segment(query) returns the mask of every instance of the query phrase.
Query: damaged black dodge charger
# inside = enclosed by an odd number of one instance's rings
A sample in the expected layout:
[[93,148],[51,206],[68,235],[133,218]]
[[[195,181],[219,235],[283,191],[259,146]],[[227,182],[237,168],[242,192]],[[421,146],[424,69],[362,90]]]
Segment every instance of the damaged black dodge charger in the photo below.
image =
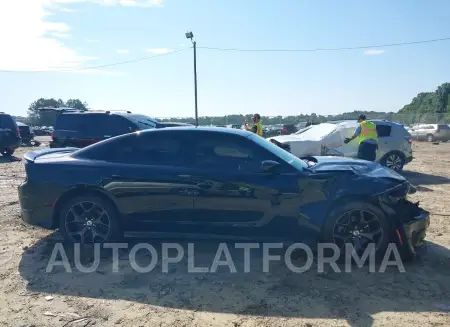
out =
[[302,160],[264,139],[246,131],[218,128],[184,127],[143,131],[115,137],[84,148],[45,149],[29,152],[24,156],[26,179],[19,187],[19,196],[23,219],[30,224],[49,229],[58,229],[68,241],[76,243],[95,243],[110,242],[123,236],[134,237],[174,236],[269,240],[279,242],[301,242],[312,245],[321,242],[332,242],[341,247],[350,242],[360,252],[373,242],[377,252],[382,253],[390,242],[397,243],[403,254],[410,257],[422,242],[429,224],[429,214],[406,199],[413,187],[402,176],[376,163],[336,157],[314,157]]

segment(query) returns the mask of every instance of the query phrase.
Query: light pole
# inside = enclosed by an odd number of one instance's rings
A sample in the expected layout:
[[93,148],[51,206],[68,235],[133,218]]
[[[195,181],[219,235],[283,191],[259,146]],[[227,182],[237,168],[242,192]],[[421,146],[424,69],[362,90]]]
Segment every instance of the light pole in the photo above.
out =
[[195,98],[195,116],[196,126],[198,126],[198,108],[197,103],[198,105],[197,96],[197,80],[196,61],[196,41],[192,40],[194,36],[192,32],[186,32],[185,35],[187,39],[190,39],[193,45],[194,57],[194,78]]

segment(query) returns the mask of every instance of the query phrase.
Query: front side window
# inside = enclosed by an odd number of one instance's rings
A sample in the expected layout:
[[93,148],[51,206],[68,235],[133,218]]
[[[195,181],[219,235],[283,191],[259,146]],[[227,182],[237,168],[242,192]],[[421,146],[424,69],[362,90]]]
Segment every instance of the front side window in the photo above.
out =
[[261,161],[269,158],[265,158],[261,150],[257,147],[252,147],[253,143],[243,137],[227,135],[222,135],[209,132],[207,136],[198,138],[194,145],[191,156],[192,158],[192,165],[198,168],[208,170],[218,170],[226,172],[261,172]]

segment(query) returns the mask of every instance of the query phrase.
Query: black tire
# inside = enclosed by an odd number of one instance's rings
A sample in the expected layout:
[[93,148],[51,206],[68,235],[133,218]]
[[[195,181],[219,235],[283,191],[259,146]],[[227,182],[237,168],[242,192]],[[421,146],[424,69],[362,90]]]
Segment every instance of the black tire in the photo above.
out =
[[[323,231],[323,239],[325,243],[335,243],[341,250],[339,260],[342,262],[345,258],[345,253],[344,249],[345,243],[353,243],[356,237],[365,242],[369,240],[366,236],[361,236],[364,234],[369,234],[369,228],[362,228],[359,226],[349,226],[347,242],[337,236],[337,231],[343,227],[340,223],[346,216],[351,220],[355,212],[359,215],[361,211],[365,212],[362,217],[372,224],[368,227],[374,227],[376,230],[380,228],[381,234],[374,237],[375,249],[375,255],[378,260],[384,256],[388,245],[391,233],[391,225],[390,225],[386,215],[381,209],[369,203],[356,201],[354,202],[348,202],[332,210],[325,224]],[[376,218],[377,221],[372,221],[372,217]],[[355,230],[359,230],[357,237]]]
[[427,141],[430,142],[434,142],[434,136],[432,134],[428,134],[427,137]]
[[1,151],[1,154],[5,157],[9,157],[13,155],[15,151],[16,150],[9,149],[5,149]]
[[[65,202],[60,210],[59,219],[59,230],[67,242],[72,244],[77,243],[83,244],[106,243],[120,240],[123,235],[123,232],[119,222],[119,215],[117,209],[110,202],[105,200],[101,197],[96,195],[82,195],[73,198]],[[83,207],[90,209],[89,203],[93,204],[94,209],[88,214],[80,214]],[[93,217],[102,210],[106,213],[101,218],[93,220]],[[83,237],[72,234],[76,229],[84,230]],[[79,223],[74,222],[75,219],[74,210],[79,218]],[[104,227],[108,221],[108,228]],[[85,215],[87,215],[91,219],[86,218]],[[88,221],[92,222],[88,226]],[[97,237],[93,235],[98,234]],[[98,235],[105,235],[101,237]]]
[[380,164],[393,170],[397,172],[401,172],[403,170],[405,163],[405,159],[404,155],[400,152],[396,151],[393,151],[388,153],[380,160]]

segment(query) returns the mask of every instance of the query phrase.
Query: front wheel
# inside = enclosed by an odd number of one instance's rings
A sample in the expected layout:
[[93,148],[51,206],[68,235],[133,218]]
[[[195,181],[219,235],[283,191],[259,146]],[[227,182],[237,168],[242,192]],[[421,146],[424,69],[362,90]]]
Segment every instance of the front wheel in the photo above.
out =
[[60,218],[59,227],[64,239],[70,243],[90,244],[99,243],[105,243],[117,240],[121,235],[121,229],[119,225],[119,219],[117,211],[111,203],[96,195],[88,195],[84,196],[78,196],[66,202],[63,206],[60,212]]
[[392,152],[385,155],[380,162],[380,164],[389,168],[397,172],[401,172],[403,169],[405,163],[405,159],[404,156],[399,153],[395,152]]
[[430,135],[427,135],[427,141],[429,142],[433,142],[434,140],[434,138],[432,134],[428,134]]
[[371,204],[363,202],[350,202],[334,209],[331,213],[324,227],[323,236],[325,242],[336,244],[340,251],[340,259],[344,259],[345,255],[351,255],[344,252],[348,246],[352,246],[356,253],[361,257],[366,250],[374,250],[377,258],[383,256],[388,245],[390,233],[390,226],[384,212],[379,208]]

